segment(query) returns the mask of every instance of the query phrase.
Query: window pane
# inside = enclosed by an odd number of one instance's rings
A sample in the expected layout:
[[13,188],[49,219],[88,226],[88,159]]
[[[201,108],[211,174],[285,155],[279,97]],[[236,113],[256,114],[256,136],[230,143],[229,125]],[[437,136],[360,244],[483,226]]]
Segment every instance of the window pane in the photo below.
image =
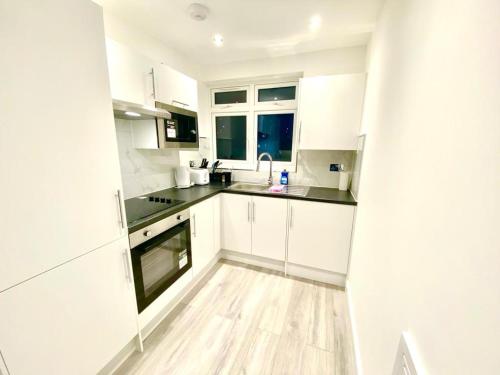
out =
[[259,155],[264,152],[270,153],[274,161],[281,161],[290,162],[292,158],[293,130],[294,116],[293,112],[284,114],[266,114],[258,115],[258,130],[257,153]]
[[246,103],[247,101],[247,91],[245,90],[242,90],[238,91],[234,91],[218,92],[214,93],[214,102],[216,105],[221,104],[229,104]]
[[217,159],[246,160],[246,116],[220,116],[216,118],[216,149]]
[[271,101],[288,100],[294,100],[296,93],[296,86],[291,86],[289,87],[282,87],[262,89],[258,89],[258,101],[261,102]]

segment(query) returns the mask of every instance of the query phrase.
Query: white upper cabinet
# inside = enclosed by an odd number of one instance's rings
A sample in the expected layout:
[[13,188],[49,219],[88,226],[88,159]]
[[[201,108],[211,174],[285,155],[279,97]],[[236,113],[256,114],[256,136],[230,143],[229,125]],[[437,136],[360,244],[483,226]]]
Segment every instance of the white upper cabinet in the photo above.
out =
[[299,109],[300,125],[299,148],[309,150],[355,150],[361,122],[365,87],[365,74],[340,75],[309,77],[300,80],[300,92]]
[[22,375],[41,374],[95,374],[113,358],[137,333],[137,312],[128,243],[128,238],[124,237],[113,243],[67,263],[6,291],[0,293],[0,350],[10,374]]
[[142,104],[154,106],[155,102],[153,82],[154,74],[153,70],[154,62],[146,57],[139,54],[126,46],[107,38],[106,41],[106,49],[112,98],[134,103]]
[[214,230],[214,200],[213,199],[208,199],[191,207],[190,208],[191,243],[192,251],[193,272],[195,276],[207,266],[212,260],[216,253],[214,246],[215,245]]
[[288,246],[288,262],[343,274],[347,274],[352,229],[354,214],[354,206],[347,205],[289,200],[290,210]]
[[156,100],[166,104],[172,105],[193,111],[197,111],[198,107],[198,94],[197,81],[194,79],[164,64],[160,64],[155,70],[155,84]]
[[282,261],[285,261],[287,226],[287,199],[272,198],[253,196],[252,199],[252,255],[255,255]]
[[0,222],[2,230],[0,252],[0,291],[119,238],[126,233],[126,225],[121,226],[117,192],[122,188],[115,129],[107,69],[102,9],[95,3],[83,0],[68,2],[49,0],[30,3],[28,13],[24,2],[10,2],[8,8],[8,16],[1,18],[0,33],[3,56],[0,60],[1,103],[2,111],[0,131],[0,175],[4,178],[0,188],[0,193],[4,200]]
[[252,197],[247,195],[230,194],[226,193],[222,195],[221,205],[222,219],[222,236],[221,240],[223,249],[241,252],[251,254],[252,238],[251,207],[252,201]]

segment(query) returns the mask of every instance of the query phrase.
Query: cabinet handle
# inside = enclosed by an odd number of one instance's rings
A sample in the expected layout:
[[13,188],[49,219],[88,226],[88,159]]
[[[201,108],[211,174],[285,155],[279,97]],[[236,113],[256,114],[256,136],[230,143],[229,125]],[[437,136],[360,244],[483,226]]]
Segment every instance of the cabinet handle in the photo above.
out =
[[255,216],[256,211],[255,206],[255,202],[252,202],[252,213],[253,221],[255,224],[255,220],[256,214]]
[[197,236],[196,231],[196,214],[193,214],[193,236],[195,237]]
[[189,107],[189,104],[181,102],[176,100],[172,100],[172,104],[176,103],[182,105],[186,107]]
[[293,224],[293,206],[290,206],[290,221],[289,225],[290,229],[292,228]]
[[132,278],[130,269],[130,265],[128,255],[128,249],[125,249],[122,254],[122,255],[124,262],[125,272],[127,281],[130,283],[132,283]]
[[250,216],[250,202],[248,202],[247,205],[247,219],[249,223],[251,221]]
[[155,100],[156,98],[155,80],[154,69],[155,68],[152,68],[150,73],[149,73],[152,77],[152,96]]
[[299,129],[298,140],[299,145],[300,143],[301,138],[302,124],[302,119],[299,124]]
[[121,229],[124,229],[125,227],[125,222],[123,213],[122,202],[121,204],[122,199],[121,195],[121,191],[118,189],[116,194],[115,195],[115,196],[117,200],[119,211],[119,222]]

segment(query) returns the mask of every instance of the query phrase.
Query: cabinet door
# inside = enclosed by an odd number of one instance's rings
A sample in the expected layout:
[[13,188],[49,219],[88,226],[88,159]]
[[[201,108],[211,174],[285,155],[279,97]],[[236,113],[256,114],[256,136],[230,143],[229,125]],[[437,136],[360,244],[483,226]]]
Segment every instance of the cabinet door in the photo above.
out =
[[164,64],[161,64],[155,69],[156,89],[157,100],[164,103],[187,109],[193,111],[197,111],[198,107],[198,102],[197,81],[190,77]]
[[143,104],[154,106],[153,83],[153,77],[152,70],[154,65],[152,61],[127,47],[108,38],[106,40],[106,48],[111,91],[113,99],[117,99],[134,103]]
[[365,74],[350,74],[302,78],[300,84],[300,99],[299,106],[301,126],[299,147],[303,149],[320,150],[356,150],[357,142],[361,121],[365,84]]
[[214,220],[213,218],[214,226],[214,256],[220,251],[221,247],[221,199],[220,195],[218,195],[212,198],[213,202],[214,210]]
[[11,374],[95,374],[113,358],[137,333],[137,312],[127,236],[119,240],[45,273],[0,294],[0,350]]
[[252,229],[251,224],[251,196],[247,195],[231,194],[222,194],[222,248],[225,249],[250,254],[251,252]]
[[285,261],[286,243],[287,219],[287,200],[283,199],[252,196],[252,255],[255,255]]
[[214,216],[213,203],[212,199],[209,199],[190,207],[191,223],[191,239],[193,266],[193,271],[194,275],[198,274],[213,258],[214,254]]
[[28,11],[24,2],[9,2],[8,14],[0,23],[0,37],[3,47],[0,63],[0,77],[2,97],[0,101],[2,116],[0,130],[0,175],[5,177],[0,187],[0,195],[5,198],[0,219],[2,231],[2,245],[0,249],[0,291],[119,238],[126,230],[119,225],[119,215],[116,194],[121,187],[120,168],[106,62],[102,8],[89,1],[65,2],[49,0],[31,3]]
[[295,200],[290,200],[290,213],[288,247],[288,262],[344,274],[347,273],[354,210],[354,206],[325,203],[309,202]]

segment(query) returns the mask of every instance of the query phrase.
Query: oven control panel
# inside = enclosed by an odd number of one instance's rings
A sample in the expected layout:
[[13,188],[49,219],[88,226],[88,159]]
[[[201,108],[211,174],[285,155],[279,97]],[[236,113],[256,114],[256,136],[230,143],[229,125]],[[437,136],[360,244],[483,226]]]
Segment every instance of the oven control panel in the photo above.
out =
[[129,234],[130,247],[133,248],[140,244],[173,227],[184,221],[189,220],[190,216],[189,208],[162,219],[146,227]]

